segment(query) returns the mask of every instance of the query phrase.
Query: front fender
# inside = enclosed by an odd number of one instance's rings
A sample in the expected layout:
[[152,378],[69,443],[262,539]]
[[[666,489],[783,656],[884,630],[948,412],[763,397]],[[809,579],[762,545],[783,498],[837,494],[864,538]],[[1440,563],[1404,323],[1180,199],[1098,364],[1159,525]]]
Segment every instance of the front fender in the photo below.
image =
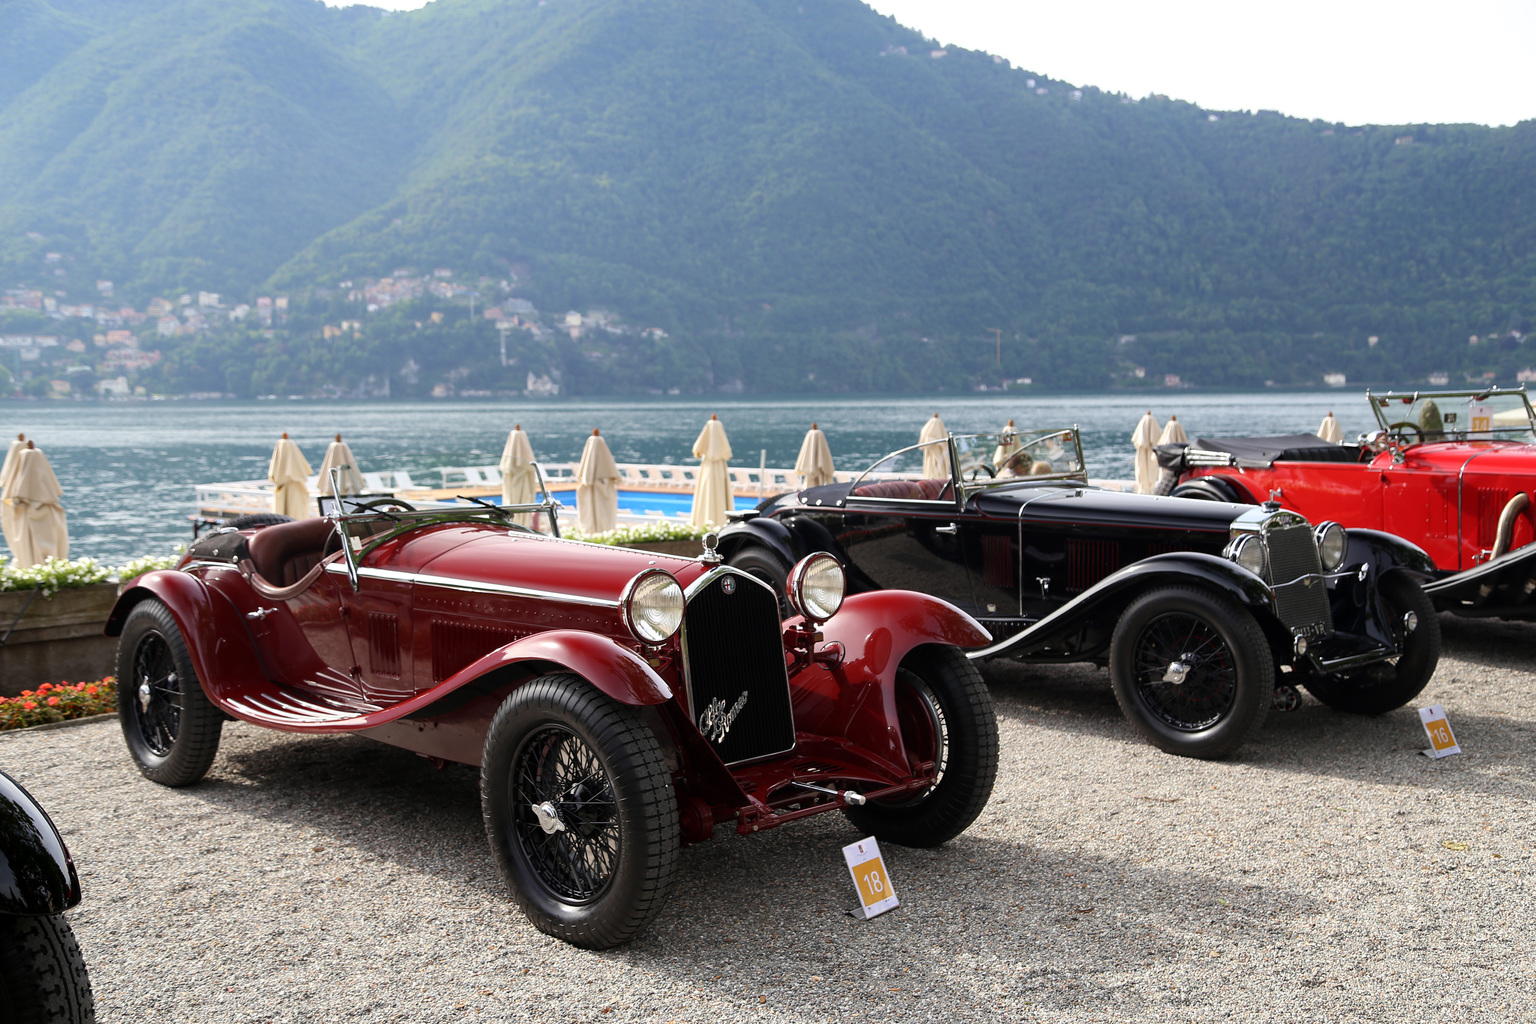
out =
[[60,834],[49,817],[25,789],[0,771],[0,915],[52,916],[80,903],[81,891],[75,867]]
[[1352,528],[1345,530],[1348,542],[1344,566],[1356,566],[1363,562],[1368,562],[1377,576],[1391,569],[1403,569],[1423,582],[1436,578],[1438,572],[1432,559],[1423,549],[1396,535],[1371,529]]
[[1090,657],[1105,649],[1119,615],[1137,596],[1156,586],[1190,584],[1213,590],[1254,612],[1262,623],[1275,619],[1274,596],[1262,579],[1225,558],[1198,552],[1176,552],[1152,556],[1120,569],[1025,629],[992,645],[967,652],[973,660],[998,656],[1019,656],[1037,653],[1053,660],[1071,660]]
[[187,573],[172,569],[155,571],[140,577],[135,585],[119,596],[103,630],[107,636],[120,636],[128,615],[137,604],[148,598],[158,599],[166,606],[180,630],[198,678],[208,696],[217,703],[252,688],[269,685],[261,660],[242,616],[226,598],[215,595],[203,581]]
[[1473,617],[1498,617],[1517,620],[1536,619],[1536,544],[1530,544],[1467,570],[1447,575],[1424,586],[1425,593],[1431,598],[1437,610]]
[[432,694],[448,694],[489,673],[527,663],[534,663],[566,669],[582,677],[614,700],[630,706],[656,705],[671,699],[673,694],[667,683],[636,653],[605,636],[577,630],[552,630],[512,642],[478,659],[434,688]]
[[749,520],[732,523],[720,531],[717,550],[727,561],[741,548],[753,544],[766,547],[784,560],[785,564],[792,566],[802,557],[795,538],[787,527],[777,519],[757,517]]

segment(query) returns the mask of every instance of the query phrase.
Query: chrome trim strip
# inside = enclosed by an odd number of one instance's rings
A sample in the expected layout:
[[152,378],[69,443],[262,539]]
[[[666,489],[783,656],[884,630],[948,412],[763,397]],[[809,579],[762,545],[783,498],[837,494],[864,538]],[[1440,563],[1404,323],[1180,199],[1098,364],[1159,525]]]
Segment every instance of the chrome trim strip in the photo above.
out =
[[[507,585],[425,573],[414,573],[370,567],[358,567],[357,572],[359,577],[415,584],[469,592],[562,601],[589,606],[618,609],[621,603],[615,599],[600,598]],[[346,568],[330,562],[325,571],[346,575]]]
[[[1457,480],[1457,566],[1459,571],[1463,571],[1461,565],[1464,542],[1463,531],[1464,527],[1463,512],[1463,494],[1465,470],[1470,463],[1491,449],[1483,449],[1472,454],[1464,461],[1458,471]],[[1467,568],[1476,568],[1475,564]]]

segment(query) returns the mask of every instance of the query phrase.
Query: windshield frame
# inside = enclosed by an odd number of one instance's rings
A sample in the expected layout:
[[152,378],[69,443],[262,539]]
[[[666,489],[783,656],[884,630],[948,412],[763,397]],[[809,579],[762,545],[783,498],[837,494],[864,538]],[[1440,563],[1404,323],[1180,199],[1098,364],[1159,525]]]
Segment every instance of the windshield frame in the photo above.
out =
[[[1469,439],[1470,430],[1444,430],[1433,441],[1505,441],[1516,443],[1531,443],[1536,440],[1536,410],[1531,405],[1526,387],[1523,383],[1517,388],[1493,387],[1478,389],[1399,392],[1395,391],[1377,392],[1367,389],[1366,397],[1381,431],[1401,438],[1406,447],[1428,442],[1428,438],[1409,439],[1394,431],[1392,423],[1384,414],[1393,402],[1404,403],[1410,408],[1420,400],[1465,399],[1480,401],[1499,396],[1519,396],[1526,414],[1527,423],[1526,427],[1491,427],[1485,431],[1474,431],[1484,436]],[[1526,431],[1525,436],[1499,437],[1499,431]]]
[[951,446],[954,451],[951,466],[962,499],[979,492],[1001,486],[1069,481],[1086,484],[1088,480],[1079,427],[1075,423],[1069,427],[1040,430],[1015,430],[1012,435],[1019,440],[1019,447],[1023,448],[1055,437],[1064,444],[1069,437],[1077,470],[1029,475],[1000,475],[961,482],[957,445],[953,442],[958,438],[990,438],[1002,440],[1005,434],[999,432],[985,432],[951,435]]

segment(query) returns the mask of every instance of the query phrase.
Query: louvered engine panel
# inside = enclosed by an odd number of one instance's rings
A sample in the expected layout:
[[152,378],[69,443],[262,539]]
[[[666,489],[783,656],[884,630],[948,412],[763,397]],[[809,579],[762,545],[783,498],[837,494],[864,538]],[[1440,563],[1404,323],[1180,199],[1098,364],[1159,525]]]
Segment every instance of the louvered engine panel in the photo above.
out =
[[433,675],[435,681],[442,682],[483,656],[523,635],[514,631],[481,625],[440,619],[431,624],[431,640]]
[[370,666],[372,673],[398,678],[400,674],[400,651],[398,618],[393,613],[369,612],[367,616],[367,631]]
[[1121,567],[1119,543],[1113,540],[1070,539],[1068,543],[1067,574],[1067,589],[1069,593],[1079,593],[1088,589]]
[[685,669],[691,712],[702,733],[727,765],[788,752],[796,745],[777,595],[746,574],[729,571],[718,575],[688,599],[683,630]]

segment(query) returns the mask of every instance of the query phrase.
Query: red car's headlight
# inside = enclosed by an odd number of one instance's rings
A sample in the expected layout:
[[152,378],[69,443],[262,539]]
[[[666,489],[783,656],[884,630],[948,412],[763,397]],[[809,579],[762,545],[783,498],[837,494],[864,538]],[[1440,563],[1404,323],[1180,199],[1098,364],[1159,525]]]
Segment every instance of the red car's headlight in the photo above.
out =
[[648,644],[658,644],[666,641],[676,633],[683,619],[685,601],[681,587],[671,573],[658,569],[648,569],[637,575],[626,586],[620,598],[624,622],[636,639]]
[[823,552],[807,556],[794,566],[789,575],[787,583],[787,595],[794,610],[808,620],[819,623],[831,618],[839,610],[845,594],[846,578],[843,568],[834,556]]

